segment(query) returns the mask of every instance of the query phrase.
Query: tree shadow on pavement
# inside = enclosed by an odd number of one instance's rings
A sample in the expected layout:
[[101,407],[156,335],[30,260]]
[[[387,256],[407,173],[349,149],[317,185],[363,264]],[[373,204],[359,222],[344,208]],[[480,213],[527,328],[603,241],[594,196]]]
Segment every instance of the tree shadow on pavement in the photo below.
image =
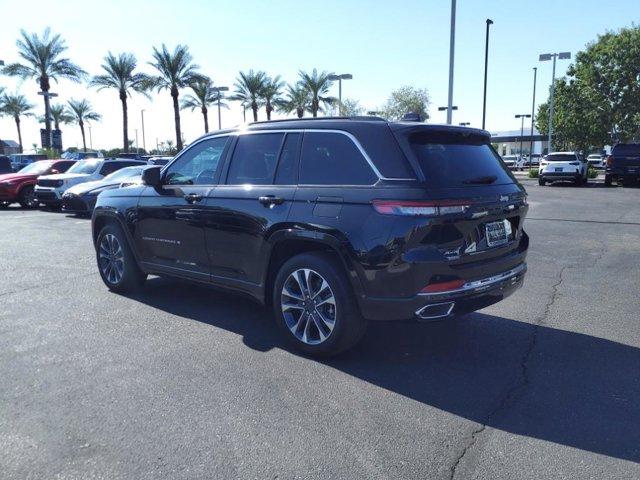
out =
[[[366,337],[357,347],[343,355],[319,362],[365,381],[423,403],[496,429],[640,463],[640,349],[600,338],[483,314],[475,313],[454,321],[431,323],[371,323]],[[247,299],[168,279],[151,279],[143,292],[132,298],[169,313],[231,331],[241,336],[248,347],[261,351],[286,347],[268,311]]]

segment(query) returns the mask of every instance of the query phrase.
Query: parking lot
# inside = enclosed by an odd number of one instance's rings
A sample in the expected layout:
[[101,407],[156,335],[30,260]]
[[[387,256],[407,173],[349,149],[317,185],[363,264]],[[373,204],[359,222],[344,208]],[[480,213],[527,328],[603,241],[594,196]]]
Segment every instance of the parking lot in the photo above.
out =
[[267,311],[242,298],[167,279],[151,278],[143,292],[130,298],[108,292],[96,271],[89,221],[60,213],[11,209],[0,211],[0,472],[5,479],[44,478],[232,478],[279,479],[494,478],[639,478],[640,469],[640,188],[605,188],[598,182],[583,188],[556,185],[544,187],[525,179],[531,206],[525,227],[531,238],[525,287],[499,304],[451,322],[373,324],[361,344],[343,356],[324,361],[309,359],[285,349]]

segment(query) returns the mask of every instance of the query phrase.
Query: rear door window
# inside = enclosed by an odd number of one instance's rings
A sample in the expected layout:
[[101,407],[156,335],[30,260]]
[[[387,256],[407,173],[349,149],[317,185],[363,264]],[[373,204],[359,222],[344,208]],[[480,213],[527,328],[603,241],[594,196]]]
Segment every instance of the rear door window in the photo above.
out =
[[254,134],[239,135],[233,154],[227,177],[227,184],[234,185],[268,185],[272,185],[278,157],[284,138],[284,133],[258,133]]
[[435,188],[457,187],[471,185],[490,185],[514,183],[514,179],[498,155],[487,142],[483,136],[463,135],[458,133],[440,132],[415,132],[409,134],[407,139],[412,153],[425,177],[426,184]]
[[377,177],[365,158],[351,139],[344,134],[333,132],[305,132],[303,140],[299,183],[309,185],[372,185],[377,181]]

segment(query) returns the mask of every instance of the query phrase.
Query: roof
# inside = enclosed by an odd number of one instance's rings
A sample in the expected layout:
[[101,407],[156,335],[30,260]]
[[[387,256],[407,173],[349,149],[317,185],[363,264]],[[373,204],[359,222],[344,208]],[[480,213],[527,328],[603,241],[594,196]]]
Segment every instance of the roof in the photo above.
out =
[[1,143],[8,147],[15,148],[19,148],[19,144],[16,142],[12,140],[1,140],[0,138],[0,143]]

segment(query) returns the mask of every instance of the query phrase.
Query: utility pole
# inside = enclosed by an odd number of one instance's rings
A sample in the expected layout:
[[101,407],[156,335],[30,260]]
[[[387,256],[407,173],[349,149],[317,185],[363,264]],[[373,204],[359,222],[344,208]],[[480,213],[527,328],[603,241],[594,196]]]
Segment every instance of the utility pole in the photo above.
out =
[[146,147],[145,132],[144,119],[144,115],[145,109],[142,109],[141,112],[141,119],[142,121],[141,125],[142,131],[143,149],[145,152],[146,154]]
[[534,135],[534,129],[535,107],[536,86],[537,74],[537,67],[533,67],[534,74],[533,91],[532,109],[531,118],[530,144],[530,152],[529,156],[530,164],[531,166],[533,150],[534,139],[533,141]]
[[454,72],[454,63],[455,41],[455,28],[456,6],[456,0],[451,0],[451,15],[450,38],[450,48],[449,71],[448,101],[447,116],[447,124],[451,125],[452,121],[453,92]]

